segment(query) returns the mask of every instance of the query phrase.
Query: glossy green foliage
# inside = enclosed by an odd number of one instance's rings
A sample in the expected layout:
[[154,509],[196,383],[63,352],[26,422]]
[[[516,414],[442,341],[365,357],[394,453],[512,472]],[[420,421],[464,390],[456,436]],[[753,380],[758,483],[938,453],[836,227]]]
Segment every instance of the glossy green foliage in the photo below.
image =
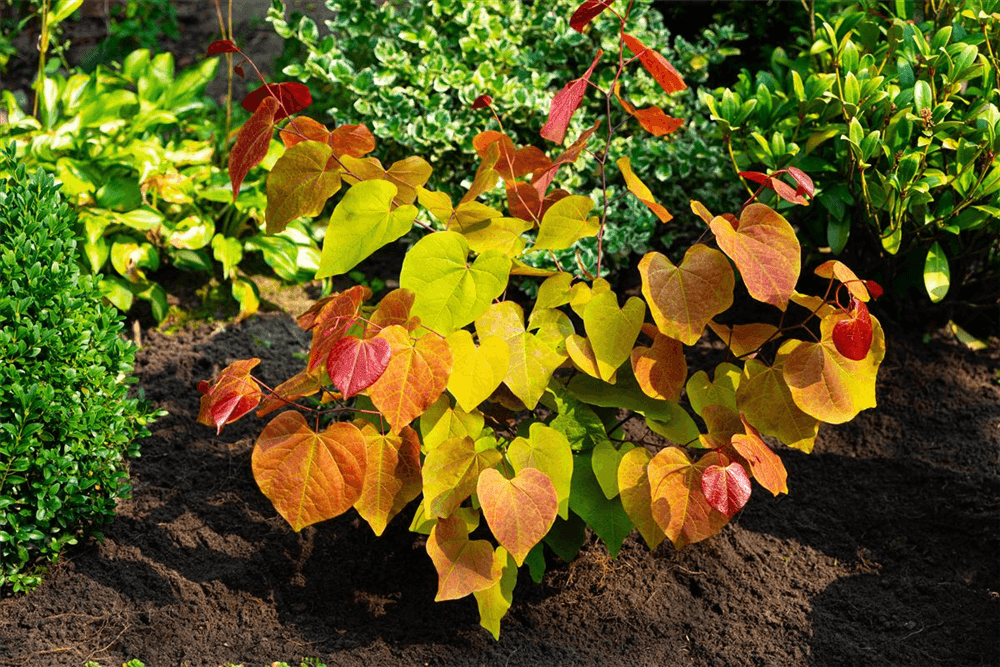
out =
[[830,6],[833,16],[816,15],[815,34],[802,36],[791,50],[775,49],[771,70],[744,74],[733,88],[702,95],[727,142],[731,143],[739,169],[775,170],[794,165],[814,175],[819,205],[805,223],[814,247],[828,246],[836,255],[844,250],[889,259],[886,266],[915,266],[911,275],[897,280],[886,274],[887,285],[899,294],[916,282],[934,303],[944,298],[949,288],[949,262],[959,261],[961,272],[952,266],[950,277],[961,275],[969,282],[1000,274],[1000,253],[994,245],[1000,226],[1000,77],[995,52],[1000,26],[1000,3],[992,0],[940,4],[916,15],[912,3],[865,2]]
[[121,320],[115,309],[103,304],[95,279],[79,271],[73,232],[74,218],[52,178],[41,169],[29,177],[24,165],[13,166],[14,152],[8,147],[0,160],[13,177],[0,185],[0,360],[0,515],[0,589],[27,590],[40,583],[42,570],[65,548],[90,535],[100,536],[99,527],[113,518],[117,499],[129,495],[127,459],[139,455],[137,439],[149,434],[145,426],[155,415],[142,400],[127,397],[136,347],[120,336]]
[[[293,222],[283,234],[268,237],[263,234],[265,169],[258,169],[248,177],[235,201],[214,140],[222,133],[215,121],[218,110],[203,93],[219,69],[215,58],[176,73],[171,53],[152,55],[144,49],[129,54],[118,69],[98,66],[92,74],[76,72],[66,77],[56,74],[43,79],[37,118],[27,115],[9,91],[0,92],[0,108],[7,110],[9,123],[0,127],[0,136],[11,136],[18,146],[18,154],[28,167],[40,166],[61,181],[61,191],[79,210],[78,240],[87,268],[101,278],[101,292],[122,311],[129,310],[137,298],[149,301],[153,315],[160,321],[168,314],[168,296],[155,274],[165,266],[217,276],[226,281],[244,316],[257,310],[257,289],[237,268],[247,254],[257,251],[281,279],[297,283],[311,278],[318,265],[319,247],[309,227]],[[276,156],[263,164],[268,169]]]
[[[364,123],[373,131],[389,162],[416,153],[435,164],[433,187],[460,198],[462,179],[474,172],[480,160],[465,139],[470,127],[483,128],[484,112],[470,109],[478,95],[490,95],[516,145],[538,144],[547,152],[558,153],[558,147],[539,139],[536,130],[544,124],[551,99],[566,83],[582,75],[596,48],[617,53],[618,40],[605,31],[588,30],[585,35],[569,29],[569,19],[579,2],[570,0],[541,3],[438,0],[416,3],[390,2],[374,13],[365,0],[327,0],[326,5],[334,14],[326,30],[308,17],[291,17],[283,2],[276,2],[267,17],[285,40],[284,75],[308,85],[315,96],[314,109],[323,110],[339,124]],[[667,97],[644,71],[629,80],[623,93],[637,106],[661,105],[669,115],[690,119],[681,131],[657,139],[640,132],[641,141],[620,135],[613,140],[616,154],[627,155],[668,210],[684,209],[692,196],[715,210],[737,197],[737,186],[725,172],[726,157],[721,144],[703,140],[711,125],[692,110],[699,104],[691,89]],[[703,81],[712,65],[740,52],[729,44],[743,38],[727,26],[718,27],[694,44],[672,39],[659,14],[646,2],[636,2],[630,18],[630,32],[646,44],[656,44],[689,82]],[[608,191],[612,202],[603,239],[603,254],[613,264],[626,261],[631,252],[645,252],[660,234],[682,234],[676,223],[668,232],[658,227],[656,217],[631,197],[618,197],[626,188],[613,180]],[[583,160],[559,174],[558,186],[596,198],[604,192],[593,160]],[[588,94],[567,133],[567,145],[604,112],[603,102]],[[591,238],[555,253],[562,265],[574,265],[577,249],[584,264],[592,264],[597,258],[597,240]],[[611,71],[604,71],[593,81],[606,88],[610,85]],[[552,267],[548,256],[540,253],[528,261]],[[700,232],[687,227],[693,238]]]

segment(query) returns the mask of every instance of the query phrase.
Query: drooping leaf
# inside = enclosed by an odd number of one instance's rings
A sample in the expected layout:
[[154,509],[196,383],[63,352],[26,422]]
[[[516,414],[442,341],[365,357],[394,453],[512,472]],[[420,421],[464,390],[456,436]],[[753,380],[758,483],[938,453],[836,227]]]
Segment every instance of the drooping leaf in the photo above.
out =
[[287,149],[302,142],[311,141],[329,145],[331,133],[324,125],[310,118],[302,116],[290,120],[286,126],[279,131],[279,138]]
[[476,98],[471,106],[472,110],[476,110],[490,107],[493,101],[493,99],[490,95],[484,94]]
[[664,335],[654,329],[651,333],[653,338],[652,347],[637,346],[631,352],[631,362],[634,375],[643,392],[652,398],[678,402],[687,377],[687,366],[682,344],[677,340]]
[[607,499],[593,472],[591,451],[575,454],[571,486],[570,509],[586,521],[606,546],[612,558],[616,557],[624,540],[634,527],[619,498]]
[[751,354],[766,342],[773,338],[778,330],[775,325],[761,323],[739,324],[730,326],[711,321],[708,326],[730,349],[734,356],[741,357]]
[[734,229],[730,221],[720,216],[713,219],[709,225],[720,247],[735,263],[751,296],[758,300],[785,310],[797,283],[801,267],[801,248],[793,228],[782,216],[766,205],[754,203],[746,207],[740,217],[738,229]]
[[[636,118],[645,130],[658,137],[674,132],[683,126],[684,120],[666,115],[660,108],[655,106],[642,109],[637,109],[620,95],[620,84],[615,84],[614,92],[623,109],[630,115]],[[634,191],[632,192],[638,196],[640,195]]]
[[726,516],[711,506],[701,488],[701,479],[705,466],[698,462],[692,462],[682,448],[668,447],[663,449],[650,460],[647,468],[652,500],[652,514],[656,522],[678,549],[682,547],[708,538],[718,533],[728,521]]
[[699,338],[706,324],[711,318],[727,309],[732,304],[735,278],[728,261],[723,254],[702,244],[695,244],[688,249],[680,266],[675,266],[663,255],[655,252],[647,253],[638,264],[642,280],[642,290],[660,333],[692,346]]
[[413,345],[408,332],[402,326],[394,325],[381,330],[377,337],[385,340],[390,345],[391,357],[388,366],[376,382],[368,388],[368,394],[374,404],[391,425],[393,434],[397,434],[414,419],[420,416],[445,390],[452,367],[452,354],[446,340],[435,335],[424,336]]
[[929,249],[926,256],[923,272],[925,288],[932,302],[937,303],[944,299],[950,287],[950,268],[947,256],[939,242],[935,241]]
[[368,388],[384,373],[390,363],[391,351],[389,343],[382,338],[361,339],[351,336],[341,339],[331,348],[326,365],[329,376],[334,385],[340,390],[344,400]]
[[626,156],[618,159],[617,164],[623,176],[629,191],[653,212],[661,222],[665,223],[674,218],[663,206],[656,202],[649,188],[637,177],[632,169],[629,158]]
[[780,493],[788,493],[787,480],[787,473],[781,460],[763,441],[757,431],[747,420],[744,415],[740,415],[747,433],[733,435],[731,442],[734,449],[746,460],[755,479],[776,497]]
[[255,113],[266,100],[273,99],[277,105],[273,120],[276,122],[300,111],[311,104],[312,100],[308,87],[298,82],[267,83],[245,96],[241,105],[248,112]]
[[425,458],[422,471],[423,481],[423,491],[428,515],[442,517],[449,516],[461,503],[475,492],[480,473],[499,464],[502,458],[500,452],[494,447],[477,448],[477,442],[469,436],[448,439],[431,449]]
[[641,64],[667,93],[671,93],[683,90],[687,87],[679,73],[662,55],[655,51],[646,47],[640,40],[631,35],[622,33],[622,36],[625,44],[633,54],[639,58]]
[[420,318],[422,324],[441,335],[446,336],[472,322],[483,313],[506,288],[512,261],[502,253],[490,250],[480,255],[470,265],[467,259],[469,252],[468,242],[459,233],[447,231],[429,234],[416,243],[405,255],[400,276],[400,286],[414,292],[416,298],[411,313]]
[[731,462],[722,454],[718,452],[710,452],[703,457],[706,463],[701,478],[701,489],[710,506],[730,519],[745,506],[751,494],[751,484],[745,468],[738,462]]
[[593,206],[593,202],[588,196],[572,195],[562,199],[551,206],[543,216],[533,250],[559,250],[568,248],[582,238],[595,236],[600,228],[597,216],[587,217]]
[[260,163],[267,154],[273,132],[273,127],[278,109],[277,98],[269,97],[256,107],[251,117],[240,129],[229,157],[228,166],[234,202],[238,196],[240,187],[250,169]]
[[367,287],[356,285],[343,292],[332,295],[318,302],[297,318],[297,322],[302,329],[312,330],[312,339],[307,370],[311,372],[325,364],[333,347],[347,332],[356,321],[362,303],[371,296],[371,291]]
[[564,519],[568,519],[573,463],[573,457],[569,441],[560,431],[538,422],[534,422],[530,425],[528,438],[519,437],[512,441],[507,450],[507,456],[517,474],[528,468],[534,468],[546,474],[552,483],[557,499],[557,514]]
[[808,453],[812,451],[818,431],[819,421],[801,410],[795,402],[783,376],[783,365],[786,354],[778,354],[773,366],[769,367],[755,359],[747,360],[742,378],[736,393],[736,407],[755,428],[766,435],[776,437],[786,445]]
[[268,235],[283,231],[290,221],[301,216],[315,217],[321,213],[328,199],[339,191],[341,184],[341,176],[338,165],[330,160],[333,151],[328,145],[313,141],[305,141],[288,148],[275,164],[267,180],[267,206],[265,216]]
[[435,601],[458,599],[475,592],[489,589],[501,579],[505,563],[496,558],[493,547],[487,540],[469,540],[469,528],[459,515],[439,519],[432,529],[426,545],[427,551],[438,573],[438,589]]
[[581,103],[587,88],[590,76],[604,52],[599,49],[592,63],[583,76],[566,84],[562,90],[555,95],[551,103],[548,118],[540,133],[542,137],[558,144],[562,144],[565,138],[565,134],[574,113]]
[[622,458],[617,472],[619,493],[623,508],[651,550],[655,549],[665,538],[665,534],[653,518],[651,506],[651,491],[646,471],[651,455],[644,447],[636,447],[627,451]]
[[253,410],[260,402],[262,393],[259,385],[250,375],[252,369],[260,363],[260,359],[255,358],[235,362],[226,367],[203,394],[200,399],[200,409],[197,421],[204,425],[217,427],[217,433],[220,433],[224,425],[233,422]]
[[848,359],[859,361],[866,357],[871,347],[873,338],[873,330],[868,309],[864,302],[852,295],[850,308],[847,312],[847,316],[836,323],[832,332],[832,339],[838,352]]
[[366,442],[366,468],[362,492],[354,506],[361,517],[367,521],[376,535],[381,535],[390,520],[410,501],[418,496],[422,488],[419,454],[420,444],[416,432],[409,428],[404,428],[400,435],[382,434],[370,423],[362,422],[359,427]]
[[499,581],[489,588],[474,592],[480,615],[480,625],[491,633],[495,640],[499,640],[501,620],[506,614],[512,603],[512,593],[517,581],[518,567],[513,558],[503,547],[497,547],[494,556],[496,561],[503,563],[502,575]]
[[507,479],[496,469],[490,468],[481,471],[477,486],[477,496],[490,529],[503,547],[512,555],[519,566],[532,548],[542,539],[552,525],[557,515],[557,496],[552,482],[546,474],[534,468],[524,468],[511,479]]
[[348,510],[359,498],[363,489],[366,466],[366,441],[360,430],[353,423],[335,422],[319,434],[311,430],[300,412],[291,410],[279,414],[264,428],[257,440],[252,456],[253,473],[260,489],[295,531],[299,531],[304,527],[339,515]]
[[374,180],[360,182],[350,188],[335,208],[325,233],[317,279],[346,273],[381,247],[403,236],[411,227],[417,212],[416,206],[407,204],[392,209],[393,198],[397,195],[397,187],[388,181]]
[[501,384],[507,373],[510,357],[509,347],[502,338],[495,336],[487,336],[480,339],[478,348],[473,341],[471,333],[465,330],[458,330],[449,335],[447,340],[454,358],[461,361],[453,369],[448,381],[447,388],[456,399],[459,406],[466,412],[470,412],[490,396],[497,387]]
[[411,156],[392,164],[386,172],[386,179],[397,186],[398,191],[395,200],[402,204],[412,204],[416,199],[416,188],[421,187],[426,183],[432,172],[432,167],[425,159],[415,156]]
[[551,166],[532,175],[532,182],[541,199],[544,196],[558,169],[561,165],[574,163],[585,148],[591,137],[600,126],[602,119],[597,119],[593,126],[582,132],[575,142],[552,162]]
[[210,44],[206,52],[206,57],[221,54],[239,52],[238,48],[231,40],[216,40]]
[[574,12],[570,20],[570,27],[576,31],[582,33],[587,25],[597,16],[611,5],[612,0],[585,0]]

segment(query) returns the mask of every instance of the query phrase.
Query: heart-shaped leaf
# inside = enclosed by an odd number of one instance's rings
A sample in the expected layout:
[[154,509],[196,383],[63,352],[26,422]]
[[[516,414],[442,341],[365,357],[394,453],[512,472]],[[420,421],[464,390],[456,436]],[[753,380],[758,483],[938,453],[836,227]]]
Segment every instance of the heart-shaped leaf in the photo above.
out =
[[749,477],[744,467],[739,462],[731,462],[723,455],[717,452],[711,452],[702,459],[715,462],[705,466],[702,474],[701,483],[702,492],[712,507],[730,519],[745,506],[751,494],[751,486]]
[[381,338],[360,339],[350,336],[341,339],[332,347],[327,359],[327,370],[331,380],[340,391],[345,400],[371,386],[387,369],[391,356],[390,344]]
[[331,159],[332,149],[326,144],[315,141],[304,141],[291,146],[276,162],[267,180],[267,206],[265,214],[267,234],[282,232],[290,221],[301,216],[315,217],[321,213],[328,199],[341,189],[341,175],[338,164]]
[[554,486],[546,474],[534,468],[525,468],[508,481],[497,469],[490,468],[482,471],[478,479],[477,494],[484,515],[494,535],[520,566],[529,552],[548,532],[556,518],[558,502]]
[[469,540],[469,529],[461,515],[454,515],[437,521],[428,538],[426,547],[439,577],[436,601],[457,599],[476,592],[488,589],[500,581],[506,559],[496,559],[493,546],[487,540]]
[[207,426],[217,426],[217,433],[221,433],[224,424],[231,423],[253,410],[260,402],[262,393],[259,385],[250,375],[251,370],[260,363],[260,359],[254,358],[231,363],[208,388],[200,384],[199,389],[205,389],[201,398],[198,422]]
[[265,100],[272,99],[276,101],[276,111],[274,117],[275,122],[298,112],[311,104],[312,100],[308,87],[298,82],[268,83],[245,96],[241,105],[248,112],[255,113]]
[[859,361],[865,358],[871,348],[873,337],[873,330],[868,309],[864,302],[852,295],[851,305],[846,317],[835,323],[832,334],[832,338],[838,352],[848,359]]

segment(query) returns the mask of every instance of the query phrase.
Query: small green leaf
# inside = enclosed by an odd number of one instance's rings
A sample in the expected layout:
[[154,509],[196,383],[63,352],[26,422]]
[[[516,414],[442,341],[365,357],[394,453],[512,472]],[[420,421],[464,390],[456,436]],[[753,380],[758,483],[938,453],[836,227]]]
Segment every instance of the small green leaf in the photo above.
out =
[[914,101],[917,111],[931,108],[933,103],[933,99],[929,83],[924,80],[918,80],[914,86]]
[[928,251],[925,261],[923,275],[925,287],[932,302],[937,303],[941,301],[947,293],[950,286],[950,270],[947,258],[939,243],[935,241]]

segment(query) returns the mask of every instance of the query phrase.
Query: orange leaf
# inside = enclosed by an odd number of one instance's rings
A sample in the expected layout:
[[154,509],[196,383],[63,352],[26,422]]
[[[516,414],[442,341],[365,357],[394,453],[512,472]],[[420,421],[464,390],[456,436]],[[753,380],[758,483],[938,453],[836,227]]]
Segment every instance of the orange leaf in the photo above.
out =
[[260,402],[262,393],[259,385],[250,375],[251,370],[261,362],[259,358],[233,362],[220,374],[200,400],[200,409],[197,422],[209,426],[217,426],[217,433],[221,433],[224,424],[232,423],[255,408]]
[[432,529],[426,545],[427,551],[438,573],[438,589],[435,601],[453,600],[489,588],[501,579],[504,562],[495,558],[493,546],[486,540],[469,540],[469,529],[460,516],[454,515],[438,521]]
[[622,36],[625,44],[634,55],[638,56],[641,64],[667,93],[671,93],[683,90],[687,87],[679,73],[662,55],[655,51],[646,47],[640,40],[623,32]]
[[315,141],[329,145],[331,133],[324,125],[308,117],[300,116],[290,120],[284,129],[279,130],[279,138],[287,149],[304,141]]
[[240,187],[250,169],[260,163],[267,154],[278,109],[278,100],[274,97],[266,97],[256,108],[251,117],[240,129],[229,157],[228,167],[234,202],[238,196]]
[[346,512],[360,497],[366,472],[366,442],[360,430],[352,423],[336,422],[319,434],[311,430],[300,412],[290,410],[279,414],[264,428],[256,442],[252,456],[253,473],[260,489],[295,531]]
[[420,443],[416,431],[406,426],[399,435],[382,434],[370,423],[364,422],[359,426],[366,441],[367,463],[362,493],[354,506],[360,515],[369,523],[376,535],[381,535],[389,521],[410,501],[418,496],[422,487],[419,454]]
[[276,410],[286,406],[300,398],[313,395],[323,387],[323,373],[319,371],[311,372],[303,370],[274,389],[273,393],[265,397],[256,413],[258,417],[262,417]]
[[397,186],[397,194],[394,198],[396,202],[404,204],[412,204],[416,199],[416,188],[421,187],[426,183],[432,171],[431,165],[425,159],[415,156],[411,156],[392,164],[386,172],[385,179]]
[[402,428],[421,415],[445,390],[452,366],[451,352],[446,340],[435,335],[423,336],[414,346],[408,332],[402,326],[392,325],[379,332],[378,336],[390,345],[392,357],[384,373],[368,390],[369,398],[391,424],[393,434],[398,434]]
[[496,539],[514,558],[518,565],[522,565],[527,554],[548,532],[556,519],[558,503],[556,491],[549,476],[534,468],[523,468],[516,476],[509,480],[493,467],[480,472],[477,487],[477,495],[484,515]]
[[678,402],[687,377],[687,364],[680,341],[656,332],[654,338],[652,347],[635,347],[630,354],[633,371],[637,381],[645,394],[656,399]]
[[711,321],[708,326],[730,349],[734,356],[742,357],[753,352],[770,339],[778,330],[774,325],[758,323],[735,325],[731,327]]
[[785,310],[799,276],[801,265],[801,248],[793,228],[782,216],[766,205],[754,203],[746,207],[740,217],[738,228],[734,230],[731,222],[719,215],[708,223],[720,247],[735,263],[751,296],[756,299]]
[[779,456],[774,453],[762,440],[758,431],[747,421],[745,415],[740,416],[746,431],[746,435],[736,434],[732,436],[731,445],[748,463],[755,479],[775,496],[781,493],[788,493],[787,480],[787,472]]
[[334,155],[339,158],[346,156],[360,158],[375,150],[376,146],[374,134],[363,124],[345,125],[337,127],[330,133],[329,142],[333,150]]
[[630,160],[627,156],[621,158],[617,161],[617,165],[622,173],[629,191],[653,212],[661,222],[666,223],[674,217],[662,205],[656,202],[650,190],[634,173],[630,164]]
[[647,470],[651,491],[653,518],[678,549],[715,535],[724,527],[728,520],[726,516],[711,506],[701,489],[701,479],[705,466],[713,461],[693,463],[680,447],[667,447],[659,452],[649,463]]
[[402,288],[397,288],[384,296],[376,309],[369,319],[368,327],[365,333],[366,338],[374,337],[383,329],[392,325],[402,326],[409,331],[413,331],[417,324],[410,319],[410,312],[415,296],[412,291]]
[[615,84],[614,92],[618,100],[626,112],[637,119],[642,127],[653,135],[658,137],[674,132],[683,126],[684,120],[668,116],[659,107],[650,107],[639,110],[620,96],[620,84]]
[[553,161],[551,166],[544,170],[534,173],[532,177],[532,183],[538,192],[540,197],[544,195],[552,181],[558,168],[562,165],[574,163],[585,148],[591,137],[600,126],[602,121],[598,118],[593,126],[582,132],[575,142]]
[[702,244],[695,244],[688,249],[680,266],[675,266],[663,255],[655,252],[647,253],[638,264],[642,280],[642,290],[660,333],[692,346],[699,338],[706,324],[711,318],[727,309],[732,304],[735,278],[728,261],[723,254]]

